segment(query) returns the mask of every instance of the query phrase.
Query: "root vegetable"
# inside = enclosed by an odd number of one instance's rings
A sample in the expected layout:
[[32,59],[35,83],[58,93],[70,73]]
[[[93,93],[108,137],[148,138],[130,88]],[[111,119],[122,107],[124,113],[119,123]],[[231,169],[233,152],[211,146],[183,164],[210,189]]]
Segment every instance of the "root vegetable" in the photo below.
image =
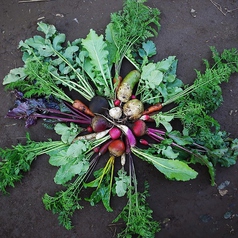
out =
[[104,117],[100,116],[96,115],[98,116],[95,116],[92,120],[91,126],[92,126],[94,132],[100,132],[105,130],[110,127],[110,124]]
[[93,113],[97,113],[102,114],[106,111],[105,110],[109,109],[109,104],[107,99],[101,96],[96,96],[94,97],[93,97],[89,104],[89,108]]
[[156,112],[162,109],[163,105],[162,103],[158,103],[154,105],[153,105],[146,109],[143,113],[143,115],[148,115],[154,112]]
[[141,120],[138,120],[134,122],[132,128],[132,130],[135,136],[140,137],[146,134],[146,124],[145,122]]
[[124,104],[123,109],[123,113],[131,120],[135,120],[139,119],[142,115],[144,110],[144,106],[142,102],[140,100],[136,99],[133,99]]
[[125,145],[123,141],[119,139],[115,140],[113,140],[108,147],[108,149],[111,155],[117,157],[118,157],[122,156],[125,152]]
[[72,105],[73,107],[86,114],[87,115],[94,117],[94,114],[82,101],[78,100],[74,100],[73,104]]
[[139,81],[140,77],[140,75],[139,71],[135,70],[132,71],[126,75],[126,76],[122,81],[119,88],[118,89],[117,93],[117,97],[120,101],[125,103],[126,102],[131,98],[133,90],[135,86]]
[[109,110],[109,115],[114,119],[119,120],[117,119],[121,118],[122,114],[122,109],[119,107],[114,107]]
[[121,102],[119,99],[116,99],[114,102],[114,106],[117,106],[115,107],[120,106]]
[[119,128],[115,127],[112,127],[114,128],[110,129],[109,134],[112,139],[119,139],[121,135],[121,131]]

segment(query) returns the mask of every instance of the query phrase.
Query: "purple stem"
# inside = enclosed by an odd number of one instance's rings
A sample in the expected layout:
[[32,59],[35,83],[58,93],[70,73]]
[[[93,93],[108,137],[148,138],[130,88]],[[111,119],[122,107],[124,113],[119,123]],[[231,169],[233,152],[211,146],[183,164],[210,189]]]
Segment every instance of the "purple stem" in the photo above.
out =
[[81,115],[73,114],[74,115],[67,113],[61,112],[60,110],[47,108],[37,108],[41,111],[57,114],[62,115],[63,115],[71,117],[75,117],[79,119],[86,119],[80,116]]
[[78,123],[85,124],[90,124],[90,122],[86,119],[87,120],[83,119],[79,119],[65,118],[55,116],[41,115],[43,114],[34,113],[33,115],[37,117],[37,118],[52,119],[53,119],[64,122],[74,122],[80,124]]
[[161,135],[165,135],[166,132],[158,129],[152,128],[151,128],[146,129],[150,132],[155,133],[157,133]]
[[[156,141],[159,142],[162,140],[165,140],[165,138],[161,136],[156,133],[158,131],[163,132],[161,133],[165,134],[165,132],[155,129],[151,128],[148,128],[147,131],[147,135],[149,136]],[[187,149],[181,146],[176,143],[172,142],[171,145],[179,148],[182,150],[186,151],[187,153],[194,154],[194,153]]]

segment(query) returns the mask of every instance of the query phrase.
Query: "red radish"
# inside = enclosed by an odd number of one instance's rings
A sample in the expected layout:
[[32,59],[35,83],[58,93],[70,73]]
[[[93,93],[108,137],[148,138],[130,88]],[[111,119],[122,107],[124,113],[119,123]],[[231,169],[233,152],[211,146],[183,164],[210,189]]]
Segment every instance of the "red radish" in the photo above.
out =
[[119,139],[115,140],[113,140],[108,147],[108,149],[111,155],[117,157],[118,157],[122,156],[125,151],[125,145],[123,141]]
[[142,120],[138,120],[134,122],[132,128],[132,130],[135,136],[140,137],[144,135],[145,133],[146,135],[146,123]]
[[146,115],[142,115],[140,118],[140,120],[151,122],[155,121],[154,120],[150,115],[144,114]]
[[133,95],[132,94],[131,99],[136,99],[136,97],[137,96]]
[[107,121],[104,117],[100,116],[95,116],[92,120],[91,126],[92,126],[94,132],[99,132],[103,131],[108,128],[110,127],[110,125],[108,121],[108,119]]
[[149,142],[148,141],[144,139],[140,139],[140,143],[143,145],[149,145]]
[[121,130],[119,128],[115,127],[114,127],[109,131],[109,136],[110,134],[111,138],[115,140],[115,139],[119,139],[121,135]]
[[115,107],[120,106],[121,102],[119,99],[116,99],[114,102],[114,106],[117,106]]
[[92,126],[89,126],[86,128],[87,132],[92,133],[93,131],[93,130]]

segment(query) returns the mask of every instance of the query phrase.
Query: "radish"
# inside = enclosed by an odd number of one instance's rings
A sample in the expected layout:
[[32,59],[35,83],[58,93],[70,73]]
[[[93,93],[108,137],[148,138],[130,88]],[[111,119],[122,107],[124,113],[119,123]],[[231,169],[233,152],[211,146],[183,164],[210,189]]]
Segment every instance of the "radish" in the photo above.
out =
[[116,99],[114,102],[114,106],[117,106],[115,107],[120,106],[121,102],[119,99]]
[[110,125],[110,124],[104,117],[100,116],[96,115],[98,116],[95,116],[92,120],[91,126],[92,126],[94,132],[99,132],[103,131],[111,126]]
[[108,149],[111,155],[111,156],[118,157],[122,156],[124,154],[125,150],[125,145],[123,141],[119,139],[115,140],[114,140],[109,144]]
[[149,142],[148,141],[144,139],[140,139],[140,141],[139,142],[143,145],[149,145]]
[[121,130],[119,128],[115,127],[113,127],[109,132],[110,137],[115,140],[115,139],[119,139],[119,138],[121,135]]
[[146,123],[142,120],[138,120],[134,122],[132,128],[132,130],[135,136],[141,137],[142,136],[145,134],[146,134],[146,128],[147,130],[146,125]]

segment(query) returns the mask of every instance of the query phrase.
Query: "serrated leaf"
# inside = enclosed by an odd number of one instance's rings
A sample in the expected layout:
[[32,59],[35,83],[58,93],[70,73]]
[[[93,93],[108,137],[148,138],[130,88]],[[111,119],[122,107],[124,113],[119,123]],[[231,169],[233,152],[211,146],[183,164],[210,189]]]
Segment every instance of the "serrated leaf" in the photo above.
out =
[[164,126],[167,132],[171,132],[173,128],[172,127],[170,123],[174,118],[174,116],[172,115],[165,115],[161,113],[159,113],[154,115],[151,117],[155,120],[156,126],[157,127],[159,127],[161,123]]
[[143,42],[142,45],[143,48],[147,56],[147,57],[151,57],[156,54],[156,47],[153,41],[149,40],[147,42]]
[[59,135],[61,135],[61,140],[65,143],[66,143],[70,144],[74,139],[80,132],[82,129],[80,127],[73,123],[70,123],[70,126],[68,126],[64,123],[57,123],[54,128],[55,132]]
[[20,68],[11,69],[9,73],[4,77],[3,81],[3,85],[4,85],[14,82],[21,80],[24,80],[26,76],[25,72],[24,71],[24,67],[18,67]]
[[54,25],[50,25],[42,22],[39,22],[38,25],[37,30],[43,32],[45,34],[46,38],[50,38],[52,36],[56,33],[56,29]]
[[88,53],[88,57],[89,59],[84,62],[85,69],[92,81],[95,85],[97,89],[99,95],[110,97],[112,96],[113,88],[111,82],[111,70],[112,64],[111,66],[109,59],[108,61],[109,54],[106,43],[103,39],[102,35],[98,36],[95,31],[91,29],[89,34],[87,35],[86,39],[82,39],[82,44],[84,48]]
[[79,49],[79,47],[77,46],[71,46],[67,47],[63,55],[65,58],[71,62],[73,60],[73,56]]
[[168,71],[174,62],[175,60],[175,56],[169,56],[169,57],[157,63],[157,68],[162,71]]
[[58,51],[59,51],[63,48],[61,44],[65,42],[66,37],[65,34],[61,33],[61,34],[56,35],[53,40],[53,43],[52,44],[54,49]]
[[64,165],[61,166],[57,172],[54,178],[55,183],[58,184],[64,184],[71,180],[75,175],[82,175],[87,172],[87,171],[89,168],[89,162],[85,160],[81,160],[76,163],[71,159],[69,162]]
[[121,197],[125,195],[128,189],[130,182],[130,178],[123,169],[122,169],[118,171],[118,177],[115,177],[116,182],[115,185],[115,190],[118,197]]
[[86,140],[85,143],[83,141],[79,140],[77,142],[76,140],[73,144],[72,143],[69,147],[67,151],[67,156],[71,158],[71,157],[74,158],[75,158],[83,154],[87,149]]

